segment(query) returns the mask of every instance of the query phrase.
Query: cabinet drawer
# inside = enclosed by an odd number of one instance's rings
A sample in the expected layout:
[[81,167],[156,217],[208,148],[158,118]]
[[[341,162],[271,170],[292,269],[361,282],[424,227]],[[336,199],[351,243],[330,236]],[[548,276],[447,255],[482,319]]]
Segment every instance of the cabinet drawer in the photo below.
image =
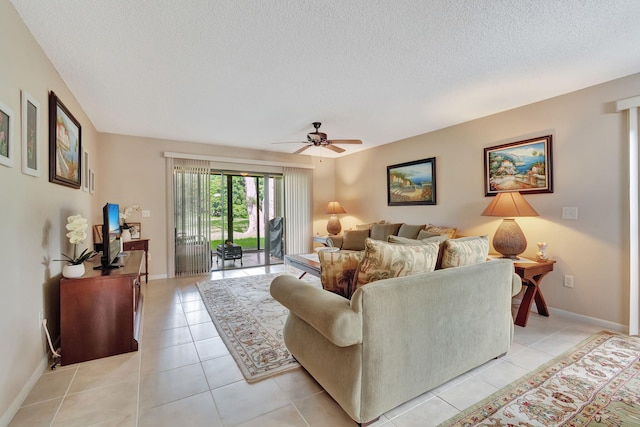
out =
[[133,241],[124,242],[123,244],[123,248],[125,251],[132,250],[145,250],[146,245],[146,241],[139,241],[131,240]]

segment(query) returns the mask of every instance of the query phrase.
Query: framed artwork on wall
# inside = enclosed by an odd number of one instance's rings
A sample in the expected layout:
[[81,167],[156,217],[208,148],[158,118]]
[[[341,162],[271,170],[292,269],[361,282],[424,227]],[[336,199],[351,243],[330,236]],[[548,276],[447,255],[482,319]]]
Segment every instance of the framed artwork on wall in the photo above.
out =
[[553,193],[552,146],[552,134],[540,137],[484,148],[484,172],[485,196],[493,196],[501,192],[518,191],[522,193]]
[[424,159],[400,164],[392,165],[387,167],[387,194],[388,206],[427,205],[436,205],[436,159],[433,157]]
[[69,187],[79,189],[81,185],[82,175],[82,167],[81,128],[80,124],[55,94],[52,90],[49,96],[49,181],[55,183]]
[[90,188],[90,180],[89,157],[89,153],[85,150],[83,151],[82,166],[83,173],[82,180],[82,187],[83,191],[88,192],[89,192]]
[[14,144],[15,136],[14,117],[13,110],[0,101],[0,164],[9,167],[13,167],[15,155],[15,146]]
[[23,90],[21,93],[22,151],[22,172],[32,176],[40,176],[39,152],[40,144],[39,122],[40,106],[33,96]]

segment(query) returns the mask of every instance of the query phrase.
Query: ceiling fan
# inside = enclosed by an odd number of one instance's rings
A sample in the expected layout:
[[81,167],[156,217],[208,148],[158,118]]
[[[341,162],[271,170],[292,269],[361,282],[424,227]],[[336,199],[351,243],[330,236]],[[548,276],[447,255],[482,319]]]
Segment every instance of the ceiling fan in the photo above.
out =
[[344,140],[328,140],[326,133],[318,132],[322,122],[313,122],[312,124],[316,130],[307,134],[307,141],[298,142],[306,145],[293,153],[295,154],[299,154],[311,147],[323,147],[331,150],[337,153],[343,153],[345,150],[333,144],[362,144],[362,140],[354,140],[350,139]]

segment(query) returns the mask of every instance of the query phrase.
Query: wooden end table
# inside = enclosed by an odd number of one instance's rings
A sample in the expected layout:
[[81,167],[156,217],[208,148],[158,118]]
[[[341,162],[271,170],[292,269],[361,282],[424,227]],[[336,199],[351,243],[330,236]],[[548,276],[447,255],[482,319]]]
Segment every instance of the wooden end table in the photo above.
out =
[[298,277],[300,279],[307,273],[317,277],[321,277],[321,267],[320,263],[303,254],[301,255],[285,255],[285,264],[290,265],[303,271]]
[[548,317],[549,313],[546,303],[540,288],[540,284],[545,275],[552,271],[556,261],[552,260],[538,262],[514,262],[515,271],[521,278],[524,286],[526,286],[526,290],[522,300],[516,317],[515,324],[519,326],[525,327],[527,323],[532,303],[535,301],[538,313],[541,315]]

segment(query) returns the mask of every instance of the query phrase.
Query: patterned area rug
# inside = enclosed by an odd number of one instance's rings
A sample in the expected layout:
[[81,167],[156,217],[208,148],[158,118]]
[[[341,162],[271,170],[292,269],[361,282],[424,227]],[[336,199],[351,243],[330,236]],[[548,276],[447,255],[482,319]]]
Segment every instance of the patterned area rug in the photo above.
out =
[[[283,273],[261,275],[200,282],[197,285],[205,305],[220,335],[242,372],[247,382],[252,383],[289,370],[296,369],[300,365],[295,361],[286,348],[283,341],[282,332],[288,313],[287,309],[270,296],[269,287],[272,280]],[[302,279],[320,286],[319,279],[307,274]]]
[[640,425],[640,342],[638,338],[625,336],[603,331],[595,335],[528,375],[497,392],[485,400],[440,426],[599,426],[615,427]]

